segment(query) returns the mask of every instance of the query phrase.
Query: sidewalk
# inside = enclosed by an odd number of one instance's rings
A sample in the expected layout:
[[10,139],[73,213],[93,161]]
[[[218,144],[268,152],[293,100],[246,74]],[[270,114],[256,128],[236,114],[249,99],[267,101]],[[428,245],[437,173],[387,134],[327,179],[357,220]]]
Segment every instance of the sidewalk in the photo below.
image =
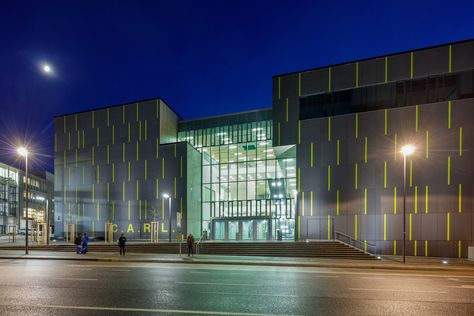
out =
[[[407,257],[407,264],[401,264],[401,257],[385,256],[380,260],[352,260],[317,258],[300,258],[237,256],[205,255],[196,255],[193,257],[181,256],[178,254],[156,254],[128,253],[127,256],[121,256],[117,253],[97,253],[91,252],[85,255],[81,255],[71,252],[54,252],[34,250],[30,250],[29,254],[25,255],[23,250],[0,250],[0,259],[25,259],[48,260],[75,260],[80,261],[146,263],[171,263],[194,264],[216,264],[233,265],[266,266],[303,267],[310,267],[366,269],[408,270],[427,271],[453,271],[474,274],[474,262],[463,259],[447,259],[428,257]],[[443,263],[444,259],[448,263]]]

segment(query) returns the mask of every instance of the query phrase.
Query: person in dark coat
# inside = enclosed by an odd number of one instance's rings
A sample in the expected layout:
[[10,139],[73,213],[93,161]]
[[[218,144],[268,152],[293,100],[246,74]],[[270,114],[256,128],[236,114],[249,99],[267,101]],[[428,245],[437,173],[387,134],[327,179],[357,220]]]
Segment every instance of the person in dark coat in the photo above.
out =
[[126,238],[123,233],[122,233],[118,240],[118,244],[120,249],[120,255],[124,255],[125,257],[125,247],[127,239]]
[[76,253],[79,254],[82,252],[81,242],[81,238],[80,235],[77,235],[74,241],[74,243],[76,246]]
[[195,244],[194,236],[190,233],[187,238],[188,252],[188,256],[193,255],[194,253],[194,242]]
[[86,233],[84,233],[82,239],[81,238],[82,244],[82,254],[86,254],[88,252],[88,248],[89,238]]

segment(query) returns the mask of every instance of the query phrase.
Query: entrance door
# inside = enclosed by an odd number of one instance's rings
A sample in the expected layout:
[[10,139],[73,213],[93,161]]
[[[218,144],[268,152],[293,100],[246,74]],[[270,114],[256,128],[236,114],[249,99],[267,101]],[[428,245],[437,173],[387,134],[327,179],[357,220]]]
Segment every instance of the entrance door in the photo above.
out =
[[243,240],[247,241],[256,240],[269,240],[272,238],[271,227],[271,220],[268,218],[214,218],[211,226],[214,230],[212,235],[215,240],[232,240],[236,241]]
[[214,239],[217,240],[226,240],[225,227],[226,222],[225,221],[217,220],[214,224]]
[[255,234],[254,239],[257,240],[267,240],[269,236],[269,224],[268,226],[269,220],[263,219],[258,219],[254,220],[253,220],[255,228]]
[[242,240],[253,240],[254,238],[253,220],[242,220]]
[[231,220],[228,222],[229,228],[228,240],[239,240],[241,239],[239,225],[239,221],[237,220]]

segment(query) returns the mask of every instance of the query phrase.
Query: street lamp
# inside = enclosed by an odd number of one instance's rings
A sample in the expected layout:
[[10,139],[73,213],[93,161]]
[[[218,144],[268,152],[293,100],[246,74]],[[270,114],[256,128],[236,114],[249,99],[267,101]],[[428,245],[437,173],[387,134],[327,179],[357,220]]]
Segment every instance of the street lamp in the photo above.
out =
[[25,158],[25,210],[25,227],[26,225],[25,232],[25,254],[28,254],[28,237],[29,233],[28,224],[28,155],[29,153],[26,147],[20,147],[17,149],[17,153],[21,156]]
[[169,233],[169,243],[171,243],[171,196],[169,194],[165,193],[164,192],[163,197],[164,199],[168,199],[169,203],[168,212],[169,210],[169,225],[168,229]]
[[404,145],[401,149],[401,153],[402,153],[404,158],[403,169],[403,262],[405,265],[406,259],[406,157],[414,153],[416,148],[412,145],[408,144]]

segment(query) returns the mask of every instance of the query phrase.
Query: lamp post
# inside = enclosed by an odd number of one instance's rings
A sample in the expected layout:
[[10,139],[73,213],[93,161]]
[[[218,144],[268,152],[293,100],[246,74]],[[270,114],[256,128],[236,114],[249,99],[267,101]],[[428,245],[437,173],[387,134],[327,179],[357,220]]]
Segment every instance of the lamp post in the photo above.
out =
[[165,193],[164,192],[163,197],[164,199],[168,199],[169,203],[168,209],[169,213],[169,225],[168,229],[169,235],[169,243],[171,243],[171,196],[169,194]]
[[17,153],[21,156],[25,158],[25,227],[26,225],[25,232],[25,254],[28,254],[28,238],[29,234],[28,223],[28,175],[28,150],[24,147],[20,147],[17,149]]
[[406,145],[401,148],[401,154],[402,152],[404,158],[403,165],[403,252],[403,262],[405,265],[406,259],[406,159],[407,157],[415,152],[415,147],[412,145]]

